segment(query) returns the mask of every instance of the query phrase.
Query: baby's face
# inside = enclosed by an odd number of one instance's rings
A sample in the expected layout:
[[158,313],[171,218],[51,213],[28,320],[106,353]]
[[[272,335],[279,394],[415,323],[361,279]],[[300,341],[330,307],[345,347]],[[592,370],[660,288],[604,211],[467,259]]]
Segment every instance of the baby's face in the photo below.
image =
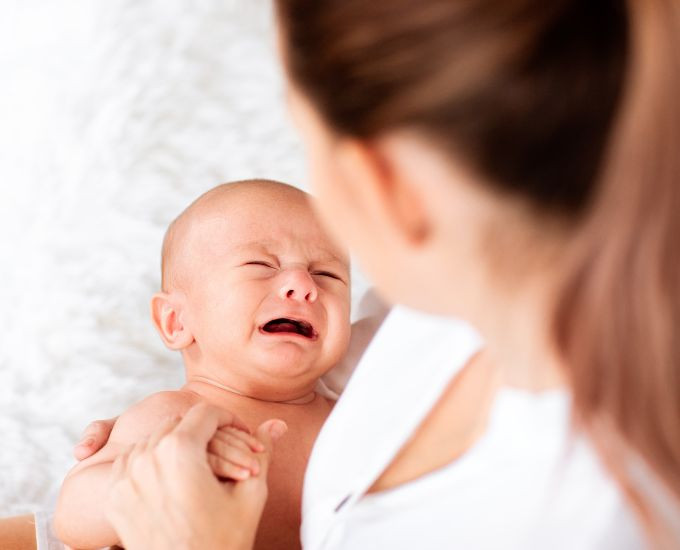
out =
[[209,364],[232,369],[234,374],[258,384],[286,377],[293,379],[316,379],[338,362],[346,351],[350,332],[350,283],[346,255],[329,240],[318,224],[307,201],[295,196],[284,202],[280,196],[257,193],[252,196],[239,196],[194,218],[188,230],[182,260],[187,276],[186,292],[187,302],[186,315],[198,348]]

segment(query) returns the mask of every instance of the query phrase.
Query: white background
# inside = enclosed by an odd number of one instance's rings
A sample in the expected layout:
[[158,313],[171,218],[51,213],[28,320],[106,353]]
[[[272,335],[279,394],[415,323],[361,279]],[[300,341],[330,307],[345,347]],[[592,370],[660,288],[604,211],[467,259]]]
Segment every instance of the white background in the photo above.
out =
[[87,421],[116,414],[133,402],[154,391],[177,386],[183,380],[180,358],[163,348],[148,319],[148,300],[159,284],[159,248],[166,225],[196,196],[222,181],[259,176],[279,179],[305,187],[302,148],[285,113],[281,75],[276,60],[269,1],[263,0],[4,0],[0,28],[0,516],[29,511],[49,502],[72,462],[71,449]]

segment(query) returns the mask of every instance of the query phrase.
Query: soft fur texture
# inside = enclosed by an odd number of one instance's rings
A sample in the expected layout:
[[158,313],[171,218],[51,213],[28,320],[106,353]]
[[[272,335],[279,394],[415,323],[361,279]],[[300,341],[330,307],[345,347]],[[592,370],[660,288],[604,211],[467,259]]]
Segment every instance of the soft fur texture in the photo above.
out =
[[159,250],[166,224],[197,195],[218,183],[241,178],[268,177],[301,184],[304,173],[302,150],[287,118],[268,0],[54,0],[27,0],[6,5],[0,23],[0,64],[3,74],[0,98],[0,295],[2,314],[0,324],[0,516],[25,512],[48,504],[73,461],[72,447],[89,420],[113,416],[148,393],[178,386],[182,380],[181,357],[164,349],[149,320],[148,300],[159,284]]

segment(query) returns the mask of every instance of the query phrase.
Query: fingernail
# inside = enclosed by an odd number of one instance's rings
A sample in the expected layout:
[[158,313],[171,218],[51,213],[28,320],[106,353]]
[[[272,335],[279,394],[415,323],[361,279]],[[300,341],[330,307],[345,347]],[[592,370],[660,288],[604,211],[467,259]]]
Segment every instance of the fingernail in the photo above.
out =
[[251,470],[253,475],[258,475],[259,473],[259,464],[255,463],[254,462],[251,466]]
[[278,439],[283,436],[286,432],[288,428],[285,422],[278,420],[270,424],[269,431],[270,435],[274,440]]
[[239,479],[244,480],[250,477],[250,471],[249,471],[245,469],[240,469],[237,471],[237,475]]
[[90,437],[83,440],[76,446],[81,447],[89,447],[93,445],[94,443],[94,438]]

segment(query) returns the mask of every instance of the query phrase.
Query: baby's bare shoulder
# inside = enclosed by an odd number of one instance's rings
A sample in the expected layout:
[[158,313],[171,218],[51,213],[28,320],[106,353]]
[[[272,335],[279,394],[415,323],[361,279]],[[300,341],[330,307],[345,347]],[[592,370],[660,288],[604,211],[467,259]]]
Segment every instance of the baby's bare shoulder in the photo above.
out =
[[150,436],[164,420],[177,416],[181,416],[201,399],[197,396],[183,391],[164,391],[149,396],[129,408],[118,417],[107,442],[103,448],[93,455],[78,463],[69,473],[69,477],[87,468],[102,463],[111,462],[121,453],[137,442]]
[[149,435],[158,427],[160,422],[172,417],[184,415],[188,409],[200,401],[200,397],[194,394],[179,390],[181,391],[164,391],[153,394],[127,409],[118,419],[111,434],[111,439],[121,443],[131,444]]

